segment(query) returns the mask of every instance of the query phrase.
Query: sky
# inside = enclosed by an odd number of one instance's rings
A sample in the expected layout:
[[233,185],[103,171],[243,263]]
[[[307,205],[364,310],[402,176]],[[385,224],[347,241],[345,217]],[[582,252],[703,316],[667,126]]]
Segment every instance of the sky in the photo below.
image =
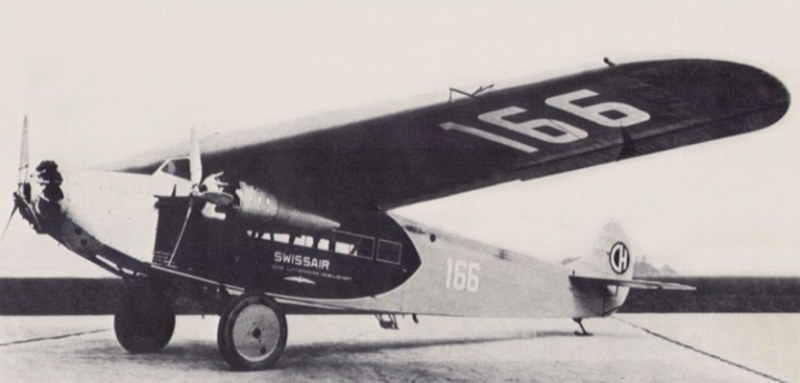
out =
[[[800,6],[790,1],[643,2],[545,1],[532,3],[455,1],[431,2],[334,2],[99,1],[41,2],[0,0],[0,216],[7,217],[11,210],[23,116],[29,115],[32,163],[47,157],[68,168],[84,168],[128,157],[156,148],[186,142],[192,127],[202,136],[263,125],[326,112],[400,102],[425,95],[447,99],[447,88],[475,89],[479,85],[518,79],[541,80],[603,66],[603,56],[618,63],[669,58],[708,58],[741,62],[761,68],[781,79],[792,94],[800,87],[800,55],[796,23]],[[800,171],[800,151],[793,147],[800,137],[797,108],[792,106],[786,116],[772,127],[754,133],[626,161],[524,182],[514,182],[399,209],[404,216],[482,241],[553,261],[585,254],[603,224],[612,219],[623,225],[641,257],[691,275],[800,276]],[[105,272],[31,230],[17,216],[0,246],[0,276],[107,276]]]

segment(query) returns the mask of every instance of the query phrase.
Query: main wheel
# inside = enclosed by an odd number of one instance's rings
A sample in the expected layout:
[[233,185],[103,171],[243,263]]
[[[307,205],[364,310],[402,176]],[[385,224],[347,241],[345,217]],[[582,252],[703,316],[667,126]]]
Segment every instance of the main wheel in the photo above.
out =
[[173,334],[175,326],[175,314],[169,302],[162,295],[148,292],[128,292],[117,309],[114,319],[114,328],[117,339],[121,346],[131,353],[151,353],[159,351],[167,345]]
[[221,316],[218,328],[218,348],[223,358],[233,369],[242,370],[259,370],[269,368],[279,359],[285,347],[287,336],[287,326],[285,317],[272,300],[262,295],[248,294],[231,299]]

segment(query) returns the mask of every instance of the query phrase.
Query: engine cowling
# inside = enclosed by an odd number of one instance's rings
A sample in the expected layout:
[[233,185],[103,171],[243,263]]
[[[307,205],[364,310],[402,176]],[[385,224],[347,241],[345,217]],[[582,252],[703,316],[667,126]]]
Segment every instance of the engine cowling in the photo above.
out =
[[24,219],[28,221],[38,233],[57,231],[63,217],[62,201],[65,197],[61,187],[63,179],[56,163],[48,160],[40,163],[35,169],[35,176],[21,181],[19,191],[14,194],[16,205]]
[[235,191],[237,199],[231,207],[235,213],[236,219],[262,224],[303,229],[313,231],[325,231],[339,228],[341,223],[312,213],[299,210],[285,203],[280,202],[275,196],[268,192],[242,182],[241,181]]

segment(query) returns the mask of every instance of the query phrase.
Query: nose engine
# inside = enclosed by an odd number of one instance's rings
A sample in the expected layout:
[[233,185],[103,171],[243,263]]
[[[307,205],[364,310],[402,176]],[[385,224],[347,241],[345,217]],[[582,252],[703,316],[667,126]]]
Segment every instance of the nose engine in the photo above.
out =
[[63,213],[61,202],[64,198],[64,194],[61,188],[63,178],[55,162],[47,160],[40,163],[35,169],[35,173],[22,181],[14,195],[15,204],[20,213],[33,227],[39,233],[48,233],[59,227],[63,218]]

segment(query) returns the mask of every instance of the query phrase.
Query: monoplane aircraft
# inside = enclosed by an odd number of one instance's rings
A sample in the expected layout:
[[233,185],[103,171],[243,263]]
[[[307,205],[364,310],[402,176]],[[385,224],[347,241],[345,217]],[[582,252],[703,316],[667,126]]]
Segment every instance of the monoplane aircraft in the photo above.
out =
[[175,327],[174,298],[182,297],[219,306],[218,347],[223,358],[234,369],[267,369],[279,359],[287,340],[286,314],[339,313],[375,314],[384,328],[397,328],[397,314],[484,317],[559,317],[575,319],[584,334],[582,318],[610,316],[623,304],[630,289],[692,289],[683,285],[632,280],[634,249],[617,223],[605,225],[595,245],[566,264],[553,263],[467,239],[399,216],[394,208],[513,180],[528,180],[762,129],[778,121],[789,108],[789,93],[772,75],[750,66],[713,60],[667,60],[616,65],[543,82],[481,88],[476,92],[452,91],[462,97],[411,109],[344,117],[330,116],[198,139],[192,134],[189,143],[153,152],[98,170],[70,171],[49,160],[30,167],[25,119],[15,207],[36,232],[50,236],[70,250],[125,280],[128,289],[113,320],[118,342],[131,353],[157,352],[167,345]]

